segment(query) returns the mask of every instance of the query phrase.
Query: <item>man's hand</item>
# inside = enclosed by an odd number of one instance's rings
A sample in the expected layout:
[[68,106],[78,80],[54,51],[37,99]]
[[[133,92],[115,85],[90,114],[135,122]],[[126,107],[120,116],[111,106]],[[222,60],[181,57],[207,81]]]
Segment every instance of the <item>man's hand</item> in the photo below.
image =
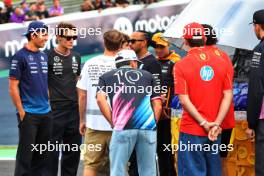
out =
[[206,122],[203,126],[203,128],[207,131],[205,132],[209,132],[211,128],[217,125],[217,123],[213,122]]
[[156,120],[156,122],[158,122],[161,116],[162,110],[162,101],[159,99],[153,99],[155,100],[151,100],[151,102],[152,108],[154,112],[154,116]]
[[18,88],[19,82],[20,81],[13,78],[9,78],[9,92],[13,102],[16,107],[18,111],[19,117],[21,121],[23,120],[25,116],[25,112],[23,108],[22,103],[20,96],[19,87]]
[[22,122],[25,116],[25,112],[22,108],[22,110],[17,113],[19,113],[19,117]]
[[82,136],[84,136],[86,131],[86,126],[85,122],[80,122],[79,131]]
[[162,116],[161,114],[162,118],[166,119],[170,119],[171,118],[170,114],[171,116],[171,109],[166,107],[163,107],[162,110]]
[[106,119],[113,128],[112,115],[112,110],[110,106],[107,101],[107,94],[103,92],[97,92],[96,96],[98,107],[99,105],[100,110]]
[[251,129],[247,128],[245,132],[248,138],[252,140],[250,141],[254,141],[255,133],[253,129]]
[[162,104],[166,103],[167,100],[166,95],[167,94],[163,94],[161,95],[162,103]]
[[83,137],[85,134],[86,129],[85,120],[86,109],[87,101],[87,91],[79,88],[77,89],[78,91],[78,95],[79,109],[79,113],[80,123],[79,128],[79,132]]
[[212,127],[209,132],[208,135],[209,140],[214,141],[216,141],[219,135],[221,134],[222,130],[220,126],[216,125],[217,126]]

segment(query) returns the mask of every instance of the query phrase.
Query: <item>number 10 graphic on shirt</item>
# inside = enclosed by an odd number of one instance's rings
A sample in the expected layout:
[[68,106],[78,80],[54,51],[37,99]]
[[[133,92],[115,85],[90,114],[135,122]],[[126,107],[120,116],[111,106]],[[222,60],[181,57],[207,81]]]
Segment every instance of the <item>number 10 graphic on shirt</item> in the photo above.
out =
[[125,78],[127,82],[129,82],[131,84],[135,84],[135,82],[136,82],[143,76],[142,73],[136,70],[131,70],[127,71],[121,70],[119,70],[115,73],[114,74],[116,77],[117,75],[118,81],[119,84],[123,84],[125,83],[121,82],[121,78]]

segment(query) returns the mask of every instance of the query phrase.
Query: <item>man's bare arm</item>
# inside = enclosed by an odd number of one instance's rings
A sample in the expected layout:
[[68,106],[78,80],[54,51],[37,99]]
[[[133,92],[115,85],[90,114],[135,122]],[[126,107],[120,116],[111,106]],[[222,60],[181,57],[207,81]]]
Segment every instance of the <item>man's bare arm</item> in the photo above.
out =
[[157,123],[159,121],[162,111],[162,103],[161,99],[155,99],[151,101],[152,106],[154,113],[154,118],[155,116]]
[[78,88],[77,90],[78,92],[78,100],[79,108],[80,124],[80,134],[82,135],[86,134],[85,133],[86,128],[85,123],[86,107],[87,103],[87,92],[88,91],[84,90]]
[[23,106],[22,107],[22,102],[20,96],[19,87],[18,89],[19,81],[20,80],[13,79],[9,79],[9,93],[12,99],[13,103],[17,109],[21,120],[23,120],[24,116],[25,116],[25,112]]
[[220,105],[219,111],[215,121],[218,125],[221,125],[228,112],[229,111],[233,96],[233,94],[232,90],[226,90],[223,92],[223,96],[224,95]]
[[215,123],[218,125],[210,129],[208,136],[211,141],[213,141],[217,140],[218,137],[222,130],[221,130],[220,126],[222,123],[228,112],[229,111],[232,100],[233,94],[232,90],[225,90],[223,93],[224,95],[221,102],[217,117],[216,118]]
[[97,99],[97,103],[100,109],[100,110],[106,119],[110,124],[112,126],[113,126],[112,117],[112,112],[110,107],[107,101],[107,97],[105,93],[103,92],[98,92],[96,96]]

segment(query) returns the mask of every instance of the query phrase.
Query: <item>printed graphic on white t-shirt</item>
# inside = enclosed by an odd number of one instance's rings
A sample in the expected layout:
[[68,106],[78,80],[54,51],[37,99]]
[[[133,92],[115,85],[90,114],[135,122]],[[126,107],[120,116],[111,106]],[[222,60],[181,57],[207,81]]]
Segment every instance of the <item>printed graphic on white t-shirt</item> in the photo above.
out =
[[80,79],[77,83],[77,87],[83,90],[87,90],[87,97],[86,118],[86,125],[87,127],[95,130],[108,131],[112,130],[111,126],[102,114],[97,104],[96,95],[96,91],[99,79],[100,76],[106,72],[107,72],[115,68],[115,62],[114,57],[101,55],[93,58],[87,61],[83,67],[81,74]]

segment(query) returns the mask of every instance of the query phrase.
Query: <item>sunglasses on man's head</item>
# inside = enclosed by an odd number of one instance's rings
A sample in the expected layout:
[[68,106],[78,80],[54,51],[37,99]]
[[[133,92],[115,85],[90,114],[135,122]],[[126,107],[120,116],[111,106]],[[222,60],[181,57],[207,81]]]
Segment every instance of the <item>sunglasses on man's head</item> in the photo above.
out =
[[145,41],[142,39],[132,39],[128,40],[128,43],[132,43],[133,44],[138,41]]
[[64,35],[60,36],[64,38],[68,41],[72,40],[71,39],[75,40],[79,37],[75,36],[62,36]]

